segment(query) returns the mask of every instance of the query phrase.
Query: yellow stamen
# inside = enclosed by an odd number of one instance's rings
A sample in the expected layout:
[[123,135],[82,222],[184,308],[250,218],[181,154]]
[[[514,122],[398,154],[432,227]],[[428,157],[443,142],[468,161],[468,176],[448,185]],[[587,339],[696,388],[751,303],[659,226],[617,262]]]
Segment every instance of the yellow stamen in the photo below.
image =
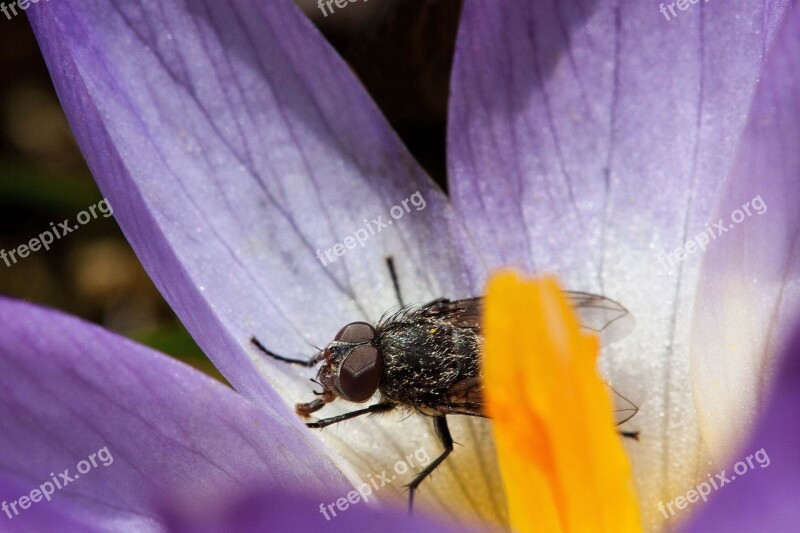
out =
[[612,413],[612,403],[605,385],[598,375],[596,366],[599,344],[597,338],[581,331],[574,312],[553,277],[527,281],[510,272],[503,272],[492,277],[487,291],[483,321],[485,336],[483,371],[487,410],[492,421],[500,468],[507,496],[511,525],[517,532],[641,532],[638,508],[631,469],[616,429]]

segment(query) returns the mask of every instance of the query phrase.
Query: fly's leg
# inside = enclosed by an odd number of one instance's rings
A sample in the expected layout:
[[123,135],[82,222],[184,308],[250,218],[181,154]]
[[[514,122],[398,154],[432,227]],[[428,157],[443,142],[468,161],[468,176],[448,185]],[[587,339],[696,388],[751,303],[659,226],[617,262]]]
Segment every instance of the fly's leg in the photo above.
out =
[[306,367],[313,367],[316,361],[315,358],[307,359],[309,360],[294,359],[281,356],[269,350],[255,337],[251,337],[250,342],[263,353],[272,358],[286,363],[299,365]]
[[409,513],[412,513],[413,505],[414,492],[425,478],[432,474],[435,469],[441,464],[454,449],[453,442],[445,416],[436,416],[434,419],[434,427],[440,442],[445,450],[424,469],[418,474],[414,478],[407,486],[409,489]]
[[639,440],[639,432],[637,431],[620,431],[619,433],[622,437],[629,438],[633,439],[637,441]]
[[305,425],[310,428],[321,428],[366,414],[387,412],[395,408],[395,404],[391,403],[377,403],[362,409],[313,422],[309,422]]
[[386,262],[396,295],[398,301],[401,307],[405,307],[404,301],[402,297],[399,281],[396,271],[393,258],[392,256],[386,256]]
[[[306,403],[300,403],[296,404],[295,409],[298,415],[304,418],[308,418],[312,413],[322,408],[325,404],[334,401],[335,397],[332,392],[315,393],[323,397]],[[269,350],[255,337],[251,337],[250,342],[264,354],[278,361],[310,368],[314,366],[318,361],[318,356],[315,356],[308,360],[294,359],[281,356]]]

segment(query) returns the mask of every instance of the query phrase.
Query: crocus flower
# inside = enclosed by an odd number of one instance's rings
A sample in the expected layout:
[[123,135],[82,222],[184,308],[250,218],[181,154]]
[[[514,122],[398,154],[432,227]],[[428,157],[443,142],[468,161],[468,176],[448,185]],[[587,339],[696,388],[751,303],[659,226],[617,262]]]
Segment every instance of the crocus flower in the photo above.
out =
[[[295,356],[330,340],[345,321],[376,319],[397,303],[384,259],[393,256],[407,302],[480,294],[488,272],[501,265],[558,273],[565,287],[602,293],[622,302],[637,317],[637,331],[608,351],[603,362],[612,383],[641,407],[634,423],[642,442],[629,444],[643,520],[649,528],[664,521],[656,504],[685,492],[715,459],[721,465],[753,418],[797,292],[795,239],[798,162],[790,151],[797,138],[797,115],[776,113],[796,78],[786,53],[764,64],[768,50],[796,49],[797,23],[793,18],[776,41],[788,1],[698,3],[669,22],[643,2],[466,1],[452,76],[448,145],[450,201],[418,167],[342,62],[289,0],[192,2],[63,0],[28,11],[69,121],[96,180],[143,265],[200,345],[245,400],[160,357],[64,318],[4,301],[4,405],[2,467],[27,483],[105,446],[122,454],[114,483],[81,480],[70,494],[71,514],[101,526],[156,526],[149,489],[187,482],[212,494],[265,473],[277,485],[303,491],[342,490],[420,446],[438,449],[425,419],[354,420],[316,435],[305,428],[288,405],[309,396],[308,375],[263,358],[247,342],[254,333],[274,351]],[[458,520],[469,510],[489,521],[506,522],[506,505],[487,423],[469,418],[454,421],[454,438],[463,445],[422,488],[422,503]],[[770,209],[763,217],[757,210],[723,233],[709,226],[758,196]],[[695,246],[674,251],[699,234],[709,235],[708,256]],[[390,209],[421,197],[396,218]]]

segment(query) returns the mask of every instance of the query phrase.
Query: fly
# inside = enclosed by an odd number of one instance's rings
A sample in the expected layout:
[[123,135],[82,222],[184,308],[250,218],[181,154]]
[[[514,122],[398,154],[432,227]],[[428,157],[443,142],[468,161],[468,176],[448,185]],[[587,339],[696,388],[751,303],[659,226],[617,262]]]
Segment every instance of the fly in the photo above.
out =
[[[399,311],[388,313],[375,324],[355,322],[345,325],[325,348],[308,360],[287,358],[270,351],[254,337],[250,341],[263,353],[279,361],[309,367],[320,365],[315,380],[322,388],[314,400],[296,405],[297,414],[306,419],[330,402],[340,399],[355,403],[365,403],[379,393],[376,402],[364,408],[307,423],[308,428],[321,428],[359,416],[402,409],[432,417],[435,431],[444,451],[409,482],[409,510],[413,505],[414,490],[452,453],[453,443],[446,417],[452,415],[486,417],[479,363],[482,335],[480,323],[483,303],[482,297],[453,300],[439,298],[421,306],[407,306],[403,304],[394,264],[391,257],[386,261],[401,307]],[[634,328],[633,316],[622,305],[605,297],[583,292],[567,292],[565,292],[578,316],[582,327],[597,333],[605,345],[620,339]],[[628,406],[617,410],[617,424],[622,424],[634,416],[639,408],[612,389],[618,399]],[[619,432],[624,437],[638,438],[638,432]]]

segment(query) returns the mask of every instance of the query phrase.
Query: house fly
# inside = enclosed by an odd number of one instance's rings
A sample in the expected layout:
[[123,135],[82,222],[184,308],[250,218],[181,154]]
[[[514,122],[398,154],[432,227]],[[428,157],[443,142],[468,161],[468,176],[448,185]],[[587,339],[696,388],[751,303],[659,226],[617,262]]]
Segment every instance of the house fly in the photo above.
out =
[[[482,297],[453,300],[439,298],[421,306],[404,306],[392,258],[387,258],[387,263],[401,307],[398,311],[385,314],[376,324],[358,321],[346,324],[326,347],[308,360],[287,358],[272,352],[254,337],[250,341],[266,355],[282,362],[311,367],[319,366],[315,382],[322,387],[314,400],[296,405],[297,414],[306,419],[327,404],[339,399],[355,403],[364,403],[376,396],[375,402],[364,408],[327,418],[307,422],[308,428],[321,428],[359,416],[402,409],[432,417],[435,431],[444,451],[409,482],[409,510],[413,505],[414,490],[453,452],[453,442],[446,420],[449,415],[486,417],[480,368]],[[633,329],[634,321],[627,309],[611,299],[590,293],[566,291],[566,295],[577,314],[582,328],[598,333],[604,345],[620,339]],[[623,401],[624,407],[617,409],[617,424],[622,424],[634,416],[638,408],[612,388],[618,405]],[[619,432],[624,437],[638,438],[638,432]]]

